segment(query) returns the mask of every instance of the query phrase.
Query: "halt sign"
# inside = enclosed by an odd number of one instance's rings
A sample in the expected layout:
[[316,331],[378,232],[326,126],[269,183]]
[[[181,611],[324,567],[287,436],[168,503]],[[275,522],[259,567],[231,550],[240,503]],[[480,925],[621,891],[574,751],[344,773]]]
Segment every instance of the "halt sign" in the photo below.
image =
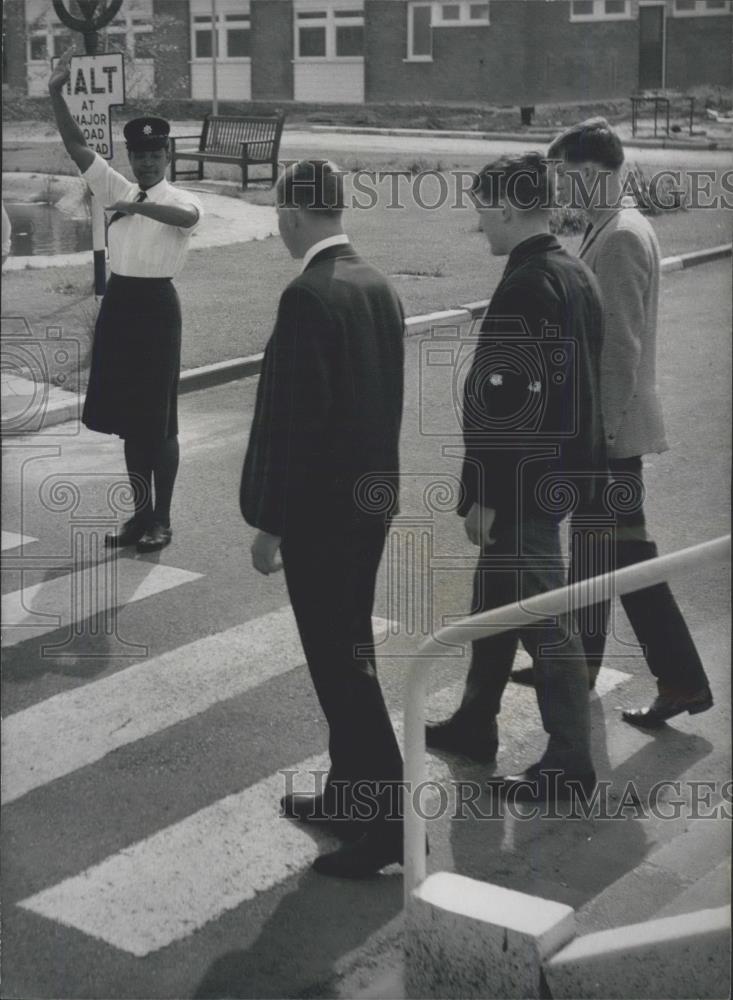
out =
[[70,77],[65,89],[66,100],[71,114],[80,127],[90,148],[105,159],[111,160],[113,156],[111,117],[111,107],[125,104],[124,62],[122,53],[109,53],[100,55],[73,56],[70,65]]

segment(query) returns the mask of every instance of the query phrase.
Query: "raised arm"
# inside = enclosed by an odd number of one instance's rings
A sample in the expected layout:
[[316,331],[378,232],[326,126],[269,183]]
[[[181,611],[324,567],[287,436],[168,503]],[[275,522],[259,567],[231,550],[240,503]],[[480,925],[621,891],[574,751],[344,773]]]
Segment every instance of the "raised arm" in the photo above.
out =
[[82,172],[86,171],[94,160],[94,152],[89,148],[80,128],[73,118],[67,105],[62,91],[70,75],[70,61],[75,51],[71,48],[65,52],[53,69],[48,83],[52,106],[60,136],[69,155]]

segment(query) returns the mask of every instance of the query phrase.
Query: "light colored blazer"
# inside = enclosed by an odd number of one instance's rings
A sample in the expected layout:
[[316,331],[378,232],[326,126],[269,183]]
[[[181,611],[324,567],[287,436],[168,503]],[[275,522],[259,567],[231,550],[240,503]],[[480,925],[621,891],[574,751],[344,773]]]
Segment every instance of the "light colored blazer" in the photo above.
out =
[[665,451],[667,447],[661,404],[656,387],[656,348],[660,269],[660,250],[653,228],[636,207],[621,208],[591,230],[583,241],[579,254],[597,277],[604,299],[604,337],[601,361],[601,397],[609,459],[617,459]]

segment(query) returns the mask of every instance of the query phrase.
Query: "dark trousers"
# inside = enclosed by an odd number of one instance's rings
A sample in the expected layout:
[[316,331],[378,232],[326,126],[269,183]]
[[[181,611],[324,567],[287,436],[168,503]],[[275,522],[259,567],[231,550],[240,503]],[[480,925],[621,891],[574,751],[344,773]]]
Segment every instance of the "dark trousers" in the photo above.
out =
[[331,767],[326,787],[326,799],[333,802],[332,789],[338,788],[337,799],[349,814],[354,808],[351,793],[357,782],[372,783],[358,789],[362,801],[358,818],[384,819],[389,813],[401,812],[397,788],[402,779],[402,759],[377,677],[371,616],[374,600],[376,577],[386,537],[385,522],[376,517],[350,518],[321,527],[311,524],[308,530],[296,532],[283,539],[281,551],[288,590],[313,684],[328,724]]
[[[587,669],[580,639],[571,634],[567,615],[560,615],[474,642],[472,646],[472,656],[462,703],[457,713],[467,726],[481,733],[494,724],[500,710],[502,694],[509,678],[519,639],[533,659],[537,695],[543,726],[549,737],[547,748],[540,762],[546,768],[558,768],[577,773],[588,773],[593,769],[590,753],[590,717]],[[560,545],[559,526],[555,521],[538,519],[520,526],[513,525],[496,529],[494,544],[482,550],[475,572],[472,614],[512,603],[565,585],[566,573]]]
[[[667,583],[622,595],[621,602],[651,671],[660,687],[691,694],[706,686],[708,681],[701,661],[682,614]],[[615,546],[601,541],[602,534],[591,529],[574,531],[571,552],[570,581],[582,579],[609,569],[618,569],[656,557],[658,553],[657,546],[647,533],[643,504],[644,492],[641,457],[608,461],[612,483],[611,497],[614,520]],[[610,614],[610,600],[579,610],[578,620],[591,678],[597,675],[603,659]]]

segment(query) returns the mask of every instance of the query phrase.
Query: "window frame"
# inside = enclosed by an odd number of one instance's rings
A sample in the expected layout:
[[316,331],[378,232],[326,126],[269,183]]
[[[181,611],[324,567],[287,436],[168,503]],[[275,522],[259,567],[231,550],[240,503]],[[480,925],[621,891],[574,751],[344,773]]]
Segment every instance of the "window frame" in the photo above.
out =
[[583,14],[576,14],[574,11],[574,1],[570,0],[569,9],[569,17],[570,23],[583,23],[632,20],[634,17],[634,12],[632,8],[631,0],[623,0],[624,4],[624,12],[619,12],[607,13],[605,6],[605,0],[587,0],[593,4],[593,8],[592,12]]
[[[431,27],[449,27],[486,26],[490,24],[490,0],[483,0],[487,10],[485,17],[475,18],[471,16],[471,7],[478,4],[479,0],[443,0],[433,0],[433,12],[434,16],[431,21]],[[448,6],[459,6],[459,15],[458,19],[443,20],[442,13],[444,4]]]
[[[490,0],[408,0],[407,9],[407,37],[405,62],[433,62],[432,30],[436,28],[442,29],[446,28],[487,27],[491,24],[490,15]],[[428,8],[430,12],[431,54],[414,53],[414,11],[418,8]],[[458,18],[443,19],[443,6],[452,6],[458,8]],[[472,17],[471,8],[479,5],[486,8],[486,14],[480,17]]]
[[[314,64],[335,63],[342,65],[364,63],[363,44],[361,55],[352,55],[342,56],[337,54],[337,31],[339,27],[357,27],[362,29],[362,41],[364,40],[365,16],[363,0],[300,0],[296,0],[293,11],[294,55],[293,62],[299,64]],[[305,56],[300,54],[300,28],[308,26],[309,20],[312,27],[321,27],[325,29],[325,54],[320,56]],[[300,15],[307,15],[300,22]]]
[[[433,9],[434,5],[433,0],[409,0],[407,8],[407,53],[405,61],[412,62],[433,62],[433,57],[432,31],[433,29]],[[429,54],[414,53],[413,49],[414,43],[414,11],[419,8],[423,9],[426,8],[430,11],[430,23],[431,45]]]
[[[229,56],[228,28],[250,31],[250,45],[251,43],[251,11],[248,3],[243,11],[228,9],[216,9],[216,64],[247,64],[251,62],[251,56]],[[191,64],[204,65],[212,63],[212,55],[202,56],[196,55],[196,35],[198,31],[206,31],[211,38],[211,11],[198,13],[192,8],[189,16],[190,25]]]
[[732,9],[731,0],[725,0],[725,7],[714,9],[708,7],[707,0],[695,0],[695,4],[694,9],[690,10],[678,9],[677,0],[674,0],[672,7],[672,16],[680,18],[689,18],[711,16],[730,16]]

